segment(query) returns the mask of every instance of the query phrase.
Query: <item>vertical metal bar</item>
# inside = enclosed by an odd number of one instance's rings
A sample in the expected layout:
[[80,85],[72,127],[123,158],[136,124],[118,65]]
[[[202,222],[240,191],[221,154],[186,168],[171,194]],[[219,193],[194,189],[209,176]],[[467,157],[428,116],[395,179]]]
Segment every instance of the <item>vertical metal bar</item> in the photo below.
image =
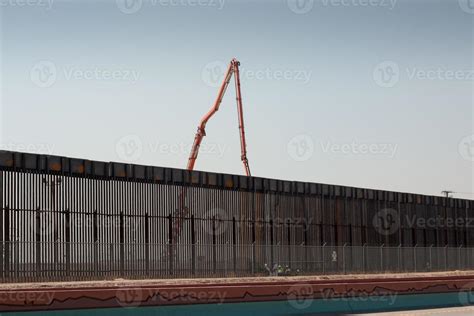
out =
[[[308,268],[308,237],[307,235],[308,227],[306,222],[304,222],[304,244],[303,242],[304,248],[304,271],[306,272]],[[306,218],[305,219],[306,221]]]
[[215,214],[212,218],[212,270],[215,275],[216,272],[217,259],[216,246],[216,221]]
[[35,244],[36,248],[35,252],[36,272],[38,277],[40,276],[41,272],[41,220],[40,209],[38,208],[35,213]]
[[10,264],[10,215],[9,206],[6,206],[4,210],[5,231],[5,245],[4,258],[4,262],[5,278],[9,278]]
[[168,216],[168,266],[169,274],[172,275],[173,273],[173,220],[171,212],[170,212]]
[[65,210],[66,224],[66,228],[65,226],[66,234],[65,238],[66,244],[66,251],[65,255],[66,259],[66,274],[69,278],[70,275],[71,257],[70,251],[71,252],[70,248],[71,246],[71,239],[70,228],[71,224],[70,219],[70,210],[69,208]]
[[4,193],[4,173],[1,169],[0,172],[0,272],[2,281],[5,276],[4,265],[4,234],[4,199],[3,197]]
[[288,267],[291,268],[292,264],[291,244],[291,219],[288,219],[287,223],[288,227],[288,233],[287,231],[288,237],[287,235],[288,249]]
[[196,273],[196,245],[195,226],[195,221],[194,214],[192,214],[191,217],[191,234],[192,252],[191,256],[192,262],[192,275],[194,276]]
[[274,260],[274,232],[273,219],[270,219],[270,250],[271,264],[270,268],[273,272]]
[[120,259],[119,257],[120,262],[119,267],[120,271],[120,275],[123,276],[124,274],[124,250],[125,252],[124,245],[124,239],[125,235],[124,230],[124,217],[123,210],[120,210],[120,220],[119,218],[120,224],[119,240],[120,244],[120,251],[119,249],[120,255],[119,253]]
[[252,221],[252,260],[251,264],[252,274],[253,275],[256,268],[255,263],[256,265],[256,249],[255,245],[256,241],[256,228],[255,217]]
[[380,264],[381,272],[385,271],[384,270],[383,265],[383,245],[381,245],[380,250]]
[[149,275],[150,267],[149,262],[150,258],[149,249],[149,215],[147,211],[145,214],[145,224],[144,222],[145,228],[144,232],[145,234],[145,263],[146,275]]
[[232,220],[233,228],[232,230],[233,234],[232,239],[233,245],[233,268],[235,274],[237,270],[237,256],[236,241],[237,243],[236,237],[236,220],[234,215]]
[[94,269],[93,274],[94,276],[98,276],[98,254],[99,256],[98,247],[98,241],[99,243],[98,234],[98,217],[97,211],[95,208],[93,215],[93,235],[94,253],[93,257],[94,263]]

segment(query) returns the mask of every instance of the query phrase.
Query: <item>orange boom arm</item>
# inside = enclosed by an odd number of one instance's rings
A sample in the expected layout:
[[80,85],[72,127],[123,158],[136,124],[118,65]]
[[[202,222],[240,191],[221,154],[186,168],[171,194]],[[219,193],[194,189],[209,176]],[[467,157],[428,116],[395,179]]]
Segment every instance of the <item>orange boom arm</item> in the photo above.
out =
[[199,148],[204,137],[206,135],[205,130],[206,125],[210,118],[218,111],[223,98],[233,74],[234,76],[235,86],[240,135],[241,151],[241,159],[244,165],[245,171],[247,176],[251,176],[247,155],[243,114],[242,98],[241,96],[240,79],[239,70],[240,62],[234,58],[231,61],[226,72],[225,76],[217,97],[213,106],[205,116],[201,120],[196,133],[193,145],[188,162],[187,169],[189,170],[193,170],[199,152]]

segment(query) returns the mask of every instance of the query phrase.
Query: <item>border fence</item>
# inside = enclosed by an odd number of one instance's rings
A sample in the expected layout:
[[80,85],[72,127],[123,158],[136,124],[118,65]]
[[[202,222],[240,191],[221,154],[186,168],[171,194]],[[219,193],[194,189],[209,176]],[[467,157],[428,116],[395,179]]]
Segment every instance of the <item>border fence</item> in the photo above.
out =
[[0,274],[3,281],[95,279],[121,277],[135,278],[264,275],[272,272],[275,265],[282,265],[294,274],[407,271],[435,271],[471,268],[474,238],[473,201],[330,185],[278,180],[166,168],[102,162],[60,157],[0,151]]

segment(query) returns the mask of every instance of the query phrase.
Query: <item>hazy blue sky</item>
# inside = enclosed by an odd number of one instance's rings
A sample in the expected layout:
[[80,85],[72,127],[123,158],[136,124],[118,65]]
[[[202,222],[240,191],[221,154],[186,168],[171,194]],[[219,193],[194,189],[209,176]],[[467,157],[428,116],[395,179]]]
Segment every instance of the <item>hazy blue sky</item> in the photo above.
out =
[[[1,144],[5,149],[62,155],[92,159],[184,168],[199,120],[212,104],[226,64],[234,55],[241,61],[242,87],[250,166],[255,176],[337,184],[439,195],[443,189],[473,193],[473,163],[474,159],[473,102],[474,1],[326,0],[233,1],[229,0],[140,0],[96,1],[0,0],[1,20]],[[209,124],[196,169],[242,174],[234,88],[230,87],[218,114]]]

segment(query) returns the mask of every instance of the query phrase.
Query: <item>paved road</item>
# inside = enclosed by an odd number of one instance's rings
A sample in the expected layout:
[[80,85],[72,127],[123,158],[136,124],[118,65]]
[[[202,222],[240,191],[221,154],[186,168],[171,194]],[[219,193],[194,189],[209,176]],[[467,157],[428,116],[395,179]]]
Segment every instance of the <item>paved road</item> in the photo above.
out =
[[426,315],[445,316],[443,315],[452,316],[470,316],[474,315],[474,306],[467,307],[457,307],[451,308],[433,309],[413,311],[393,312],[384,313],[366,314],[363,315],[372,316],[376,315],[379,316],[410,316],[415,315],[419,316]]

